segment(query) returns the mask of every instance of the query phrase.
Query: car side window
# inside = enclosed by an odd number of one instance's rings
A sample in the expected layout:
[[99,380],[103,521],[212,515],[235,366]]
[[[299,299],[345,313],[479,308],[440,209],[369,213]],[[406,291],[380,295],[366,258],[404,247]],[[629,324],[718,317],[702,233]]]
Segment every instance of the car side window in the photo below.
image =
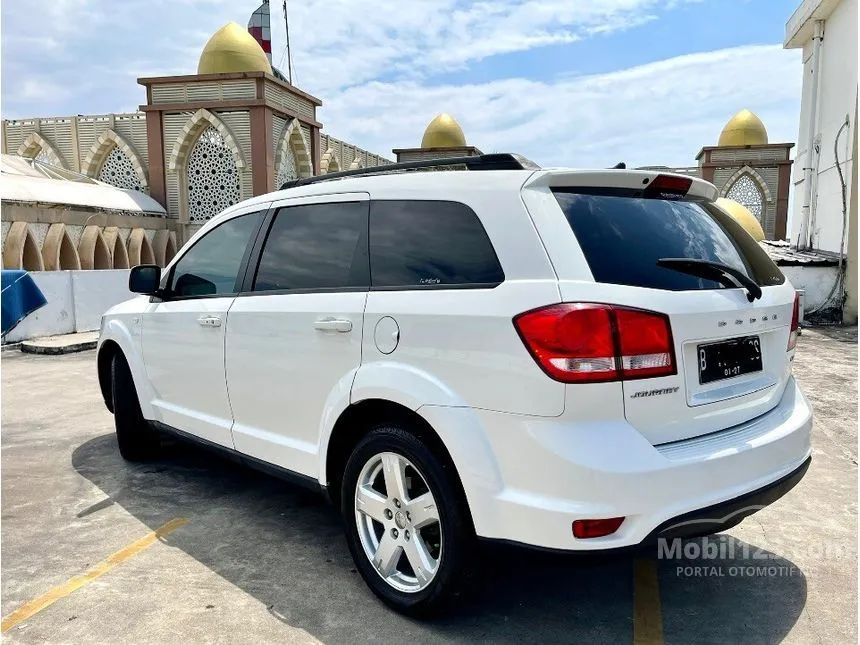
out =
[[253,287],[253,291],[288,290],[332,290],[348,288],[366,288],[368,284],[367,235],[368,202],[340,202],[334,203],[301,205],[282,208],[277,212],[262,251]]
[[198,240],[177,262],[173,269],[170,292],[172,296],[177,297],[226,295],[236,293],[238,274],[247,248],[263,217],[263,213],[253,213],[233,218],[216,227]]
[[413,288],[427,286],[465,285],[477,287],[495,286],[504,281],[504,273],[492,245],[476,213],[465,204],[447,201],[393,200],[373,201],[371,208],[369,244],[371,267],[371,285],[375,288]]

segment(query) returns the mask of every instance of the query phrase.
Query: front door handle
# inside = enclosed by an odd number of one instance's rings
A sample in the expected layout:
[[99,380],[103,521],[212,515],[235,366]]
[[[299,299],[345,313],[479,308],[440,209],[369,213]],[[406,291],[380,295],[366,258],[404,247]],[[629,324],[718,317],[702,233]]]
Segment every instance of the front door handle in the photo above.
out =
[[342,333],[346,333],[352,331],[352,321],[347,319],[326,318],[315,321],[314,326],[315,329],[321,331],[333,331]]
[[202,316],[197,319],[198,323],[202,326],[211,327],[221,327],[221,317],[217,316]]

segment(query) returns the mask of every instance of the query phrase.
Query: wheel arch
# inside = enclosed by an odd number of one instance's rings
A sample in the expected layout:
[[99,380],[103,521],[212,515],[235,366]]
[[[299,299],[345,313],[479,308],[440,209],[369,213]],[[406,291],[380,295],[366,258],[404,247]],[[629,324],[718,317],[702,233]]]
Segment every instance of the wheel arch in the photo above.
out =
[[387,399],[365,399],[349,405],[345,408],[335,422],[329,438],[325,458],[325,469],[323,475],[323,484],[333,505],[338,506],[340,501],[340,487],[345,467],[351,453],[365,435],[374,428],[387,424],[395,425],[414,434],[426,443],[446,468],[450,468],[459,491],[464,500],[468,500],[455,461],[443,440],[431,424],[421,414],[401,404]]
[[102,331],[97,353],[97,370],[100,388],[108,409],[113,413],[110,367],[112,358],[117,354],[121,354],[129,365],[142,413],[145,419],[154,419],[153,412],[151,391],[142,362],[139,360],[140,350],[139,337],[134,338],[123,321],[119,319],[112,319],[107,322]]
[[118,354],[122,354],[122,350],[117,342],[111,339],[103,341],[98,351],[97,358],[97,371],[99,384],[102,396],[106,407],[112,413],[114,412],[113,405],[111,374],[111,366],[113,358]]

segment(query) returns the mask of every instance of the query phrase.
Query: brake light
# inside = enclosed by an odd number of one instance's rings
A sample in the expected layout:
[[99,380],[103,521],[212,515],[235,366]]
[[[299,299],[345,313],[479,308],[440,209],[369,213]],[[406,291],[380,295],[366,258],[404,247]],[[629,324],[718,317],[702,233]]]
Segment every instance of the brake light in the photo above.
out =
[[798,337],[799,326],[800,300],[799,295],[796,292],[793,307],[793,312],[787,348],[787,351],[793,350],[796,345]]
[[668,199],[682,197],[686,195],[692,184],[692,178],[679,176],[665,175],[658,175],[643,189],[643,197],[647,198]]
[[597,519],[577,520],[572,523],[572,527],[573,535],[577,538],[583,539],[601,537],[615,533],[624,521],[625,517],[615,517],[617,518]]
[[659,313],[595,303],[562,303],[523,313],[514,318],[514,324],[526,347],[540,367],[553,379],[567,383],[598,382],[668,376],[676,373],[673,341],[668,317]]

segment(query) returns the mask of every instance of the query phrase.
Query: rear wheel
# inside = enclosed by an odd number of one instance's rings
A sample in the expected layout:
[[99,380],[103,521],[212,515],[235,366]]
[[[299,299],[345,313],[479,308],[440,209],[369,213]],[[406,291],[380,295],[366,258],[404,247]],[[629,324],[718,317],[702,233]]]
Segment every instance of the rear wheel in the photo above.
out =
[[159,446],[159,437],[150,427],[142,415],[138,397],[127,361],[121,353],[117,353],[112,359],[111,368],[112,395],[115,425],[120,454],[125,459],[131,461],[145,460],[154,456]]
[[381,600],[398,611],[413,615],[428,615],[437,612],[447,604],[461,588],[474,541],[467,508],[450,467],[440,462],[424,442],[402,428],[388,426],[374,429],[357,446],[348,460],[342,486],[342,513],[350,549],[358,569],[366,583]]

